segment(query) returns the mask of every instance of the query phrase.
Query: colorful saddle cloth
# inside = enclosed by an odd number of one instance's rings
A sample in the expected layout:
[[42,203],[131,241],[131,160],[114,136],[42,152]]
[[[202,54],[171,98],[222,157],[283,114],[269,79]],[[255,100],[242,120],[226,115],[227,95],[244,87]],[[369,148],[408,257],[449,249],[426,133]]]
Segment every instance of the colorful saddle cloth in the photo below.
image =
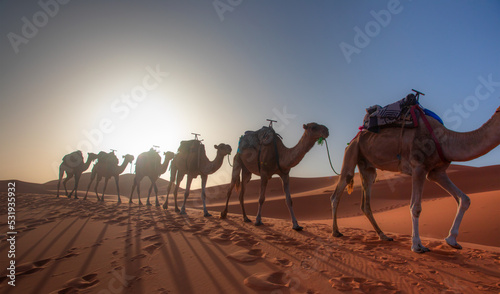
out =
[[395,127],[404,125],[406,127],[415,127],[416,125],[413,120],[410,110],[412,106],[418,104],[414,94],[409,94],[404,98],[396,102],[383,107],[379,105],[374,105],[366,109],[367,114],[365,116],[363,120],[363,127],[361,128],[374,132],[378,132],[381,127]]

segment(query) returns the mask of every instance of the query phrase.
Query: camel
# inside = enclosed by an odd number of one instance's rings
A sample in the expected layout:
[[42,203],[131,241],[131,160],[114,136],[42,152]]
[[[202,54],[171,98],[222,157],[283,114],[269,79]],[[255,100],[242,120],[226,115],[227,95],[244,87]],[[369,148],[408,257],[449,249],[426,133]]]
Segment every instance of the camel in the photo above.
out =
[[[174,194],[175,211],[181,214],[186,214],[185,208],[187,199],[190,192],[190,187],[193,179],[199,175],[201,176],[202,186],[201,198],[203,203],[204,216],[209,217],[211,216],[206,207],[206,187],[208,175],[215,173],[222,165],[224,157],[230,154],[232,150],[230,145],[222,143],[213,147],[218,151],[215,158],[212,162],[206,157],[205,147],[200,141],[195,139],[195,140],[181,142],[178,153],[174,157],[171,164],[171,173],[170,182],[167,189],[167,198],[163,205],[164,210],[168,208],[168,197],[173,183],[176,183],[173,194]],[[187,175],[187,179],[182,208],[179,211],[177,201],[177,195],[179,186],[186,173]]]
[[278,174],[281,178],[286,199],[286,203],[290,213],[294,230],[300,231],[304,228],[299,226],[292,207],[292,201],[289,186],[289,173],[292,167],[298,165],[308,151],[314,146],[315,142],[321,138],[325,139],[330,135],[327,127],[315,123],[303,124],[304,132],[298,143],[293,148],[287,148],[278,136],[275,137],[274,144],[262,145],[257,148],[244,148],[240,145],[238,153],[234,157],[234,161],[231,181],[227,195],[226,205],[220,216],[223,219],[227,217],[229,200],[235,184],[237,188],[241,185],[239,193],[239,199],[243,215],[244,222],[251,222],[247,217],[244,206],[244,196],[246,184],[250,181],[252,174],[260,176],[261,182],[259,205],[255,225],[259,226],[263,224],[261,220],[262,209],[265,199],[265,192],[268,181],[274,174]]
[[[341,196],[347,185],[348,193],[352,192],[354,172],[357,164],[362,180],[363,194],[361,208],[371,223],[381,240],[393,241],[387,237],[378,226],[373,216],[370,205],[371,187],[376,178],[376,169],[398,172],[412,176],[412,190],[410,208],[412,223],[412,240],[411,251],[419,253],[431,251],[422,245],[419,234],[419,216],[421,212],[421,199],[425,178],[437,184],[451,195],[456,201],[458,205],[457,212],[448,235],[445,240],[448,245],[457,249],[462,249],[461,245],[457,241],[459,227],[465,212],[470,206],[470,198],[457,188],[447,175],[446,171],[452,161],[468,161],[482,156],[500,144],[500,106],[491,118],[477,130],[463,133],[455,132],[446,128],[431,116],[425,116],[431,128],[427,129],[421,115],[418,121],[418,127],[410,129],[392,128],[381,129],[379,133],[364,131],[360,132],[346,149],[340,177],[335,190],[331,196],[333,223],[333,236],[341,237],[337,224],[337,210]],[[438,143],[433,140],[433,135]]]
[[[96,182],[95,189],[96,196],[98,201],[104,201],[104,196],[108,181],[112,177],[114,177],[117,189],[118,197],[118,203],[121,203],[119,188],[119,175],[125,170],[126,166],[134,160],[134,156],[128,154],[123,156],[124,159],[121,165],[118,165],[118,159],[113,151],[108,153],[101,151],[98,155],[98,161],[94,166],[91,173],[91,178],[87,188],[87,191],[85,195],[84,200],[86,200],[88,192],[92,183],[95,178],[97,178]],[[99,198],[97,190],[100,181],[104,176],[105,182],[101,198]]]
[[[93,153],[88,153],[87,161],[83,163],[83,157],[82,152],[79,150],[63,156],[63,161],[60,165],[59,170],[59,179],[57,187],[57,197],[59,197],[59,193],[61,181],[66,172],[66,177],[63,184],[65,191],[65,195],[70,199],[72,194],[74,191],[74,198],[78,200],[77,194],[77,190],[80,178],[83,172],[87,170],[92,162],[97,159],[97,155]],[[73,190],[68,194],[66,183],[74,176],[75,178],[75,182]]]
[[169,165],[170,160],[174,157],[174,152],[164,152],[165,159],[163,163],[161,163],[161,157],[152,147],[148,152],[144,152],[139,155],[136,162],[136,173],[131,191],[129,203],[133,203],[132,199],[135,187],[137,186],[138,201],[139,205],[142,205],[140,194],[140,182],[144,177],[148,177],[151,181],[151,185],[149,189],[147,201],[146,205],[150,206],[150,195],[154,187],[156,197],[156,201],[155,206],[160,206],[158,199],[158,189],[156,183],[161,174],[165,173]]

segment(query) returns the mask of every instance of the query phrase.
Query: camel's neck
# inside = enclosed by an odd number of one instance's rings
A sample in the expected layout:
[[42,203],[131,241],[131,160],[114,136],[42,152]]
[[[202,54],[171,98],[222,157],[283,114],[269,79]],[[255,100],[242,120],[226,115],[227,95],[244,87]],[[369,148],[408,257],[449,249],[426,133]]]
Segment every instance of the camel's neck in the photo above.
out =
[[443,128],[443,135],[440,139],[445,157],[450,161],[468,161],[479,157],[487,153],[500,144],[500,113],[496,113],[494,116],[478,129],[473,131],[464,133],[456,132]]
[[300,140],[295,146],[291,148],[287,148],[281,141],[282,140],[277,140],[277,144],[279,156],[279,164],[282,169],[289,169],[299,164],[305,155],[314,145],[316,141],[304,133]]
[[170,160],[171,159],[165,158],[164,161],[161,166],[160,170],[160,174],[162,174],[166,172],[168,168]]
[[82,167],[82,170],[85,171],[88,169],[92,161],[89,157]]
[[125,160],[124,161],[119,167],[118,165],[117,172],[119,174],[123,173],[123,172],[128,164],[129,162]]
[[212,161],[209,160],[205,153],[204,152],[201,156],[200,163],[200,171],[204,174],[206,175],[214,173],[222,166],[223,162],[224,156],[221,152],[217,152],[216,158]]

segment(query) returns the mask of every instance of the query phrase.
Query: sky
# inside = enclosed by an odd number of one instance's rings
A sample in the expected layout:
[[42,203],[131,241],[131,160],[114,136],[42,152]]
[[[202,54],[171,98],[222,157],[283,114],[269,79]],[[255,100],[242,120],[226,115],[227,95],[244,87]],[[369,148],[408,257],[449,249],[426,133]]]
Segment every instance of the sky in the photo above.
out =
[[[266,119],[276,119],[275,129],[282,135],[286,146],[293,147],[303,134],[302,125],[311,121],[323,124],[330,129],[329,144],[333,165],[340,170],[346,144],[356,135],[367,107],[375,104],[386,105],[402,98],[414,88],[426,94],[419,102],[440,115],[449,129],[462,132],[476,129],[489,119],[500,104],[500,37],[500,1],[412,1],[408,0],[358,1],[259,1],[237,0],[196,1],[192,0],[94,1],[41,0],[37,1],[0,1],[0,128],[2,141],[0,156],[0,179],[14,179],[42,183],[58,178],[58,167],[64,155],[78,149],[85,153],[114,150],[119,157],[126,154],[138,155],[156,145],[162,151],[176,151],[181,140],[193,139],[192,132],[201,134],[209,159],[215,158],[214,144],[229,143],[235,154],[239,137],[247,130],[255,130],[267,124]],[[324,145],[311,149],[290,175],[296,177],[333,176]],[[481,166],[500,164],[500,147],[480,158],[463,164]],[[231,169],[226,160],[220,170],[209,178],[209,186],[229,182]]]

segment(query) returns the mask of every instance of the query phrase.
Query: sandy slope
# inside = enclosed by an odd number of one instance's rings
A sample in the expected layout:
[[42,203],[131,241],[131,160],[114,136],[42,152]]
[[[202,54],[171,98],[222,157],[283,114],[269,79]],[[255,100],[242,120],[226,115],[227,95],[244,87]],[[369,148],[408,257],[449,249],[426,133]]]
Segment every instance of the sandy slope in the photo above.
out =
[[[55,197],[45,192],[52,190],[54,182],[43,185],[18,182],[16,202],[16,267],[16,288],[7,285],[5,270],[0,270],[0,293],[358,293],[500,293],[500,184],[497,179],[500,167],[471,168],[453,165],[449,176],[472,198],[472,205],[465,215],[458,240],[465,248],[459,251],[448,247],[441,239],[446,236],[456,210],[455,201],[433,184],[427,184],[421,219],[421,233],[424,245],[432,249],[430,253],[419,255],[410,251],[411,228],[408,206],[411,185],[406,177],[381,173],[374,189],[373,207],[376,219],[387,234],[395,238],[394,242],[380,242],[365,217],[359,214],[360,189],[358,180],[353,195],[345,195],[341,203],[339,224],[345,237],[331,238],[331,213],[328,200],[337,178],[292,179],[292,187],[295,210],[300,223],[306,227],[302,232],[293,232],[283,197],[279,179],[271,180],[264,212],[264,227],[242,222],[235,192],[228,219],[223,221],[217,217],[222,208],[227,185],[209,189],[210,209],[215,217],[204,218],[200,210],[199,191],[194,191],[190,197],[188,216],[182,216],[169,209],[116,203],[116,195],[106,196],[106,203],[96,203],[94,197],[87,201]],[[8,245],[6,241],[6,193],[0,196],[1,269],[6,268]],[[255,214],[259,182],[251,182],[247,197],[247,213]],[[121,184],[131,184],[126,176]],[[122,187],[125,196],[130,190]]]

